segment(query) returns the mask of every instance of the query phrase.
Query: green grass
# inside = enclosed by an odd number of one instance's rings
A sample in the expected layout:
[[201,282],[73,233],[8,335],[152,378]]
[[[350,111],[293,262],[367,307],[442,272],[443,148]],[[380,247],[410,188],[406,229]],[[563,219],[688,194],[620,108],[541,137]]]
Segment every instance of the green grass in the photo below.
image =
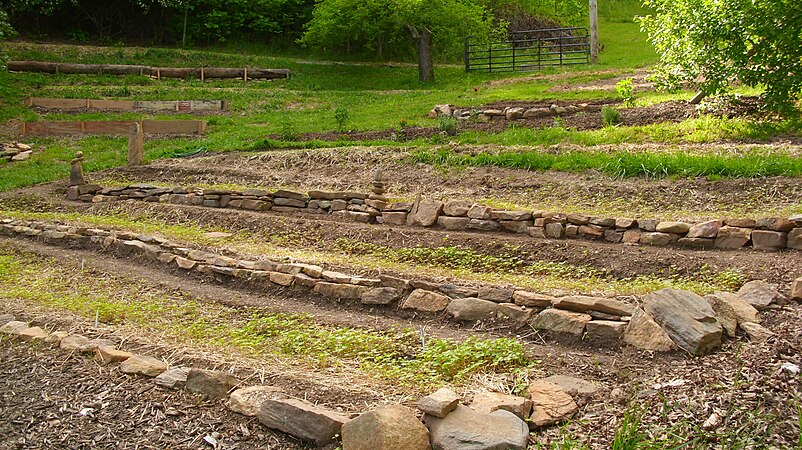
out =
[[410,159],[412,163],[454,166],[494,166],[539,171],[582,172],[592,170],[604,173],[612,177],[621,178],[641,176],[651,178],[676,177],[715,177],[750,178],[776,176],[796,177],[802,175],[802,158],[777,152],[751,151],[736,155],[726,154],[696,154],[680,151],[658,153],[622,151],[615,152],[591,151],[570,151],[562,153],[548,153],[540,151],[481,153],[474,155],[461,155],[445,149],[436,151],[421,150],[413,154]]
[[85,319],[93,320],[97,312],[100,322],[132,327],[147,334],[166,336],[180,343],[210,347],[218,351],[235,352],[242,356],[263,358],[268,355],[286,358],[285,364],[309,366],[309,370],[329,369],[346,371],[358,367],[361,375],[418,389],[430,388],[447,383],[463,383],[476,374],[501,374],[530,368],[535,362],[527,356],[522,343],[512,338],[484,339],[473,337],[461,342],[445,339],[430,338],[423,350],[418,332],[407,329],[383,331],[319,324],[311,315],[268,313],[254,309],[228,307],[145,286],[134,281],[85,269],[64,270],[57,260],[45,259],[0,246],[0,300],[28,302],[38,306],[73,313]]

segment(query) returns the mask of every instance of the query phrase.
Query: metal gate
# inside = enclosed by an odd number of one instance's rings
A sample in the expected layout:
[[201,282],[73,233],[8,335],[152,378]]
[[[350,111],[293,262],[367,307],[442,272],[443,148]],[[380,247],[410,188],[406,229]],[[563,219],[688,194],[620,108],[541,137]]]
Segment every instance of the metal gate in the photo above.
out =
[[510,33],[509,38],[504,41],[485,43],[472,42],[472,37],[468,37],[465,42],[465,71],[503,72],[537,70],[545,67],[584,64],[588,63],[590,50],[588,30],[584,28],[572,27],[522,31]]

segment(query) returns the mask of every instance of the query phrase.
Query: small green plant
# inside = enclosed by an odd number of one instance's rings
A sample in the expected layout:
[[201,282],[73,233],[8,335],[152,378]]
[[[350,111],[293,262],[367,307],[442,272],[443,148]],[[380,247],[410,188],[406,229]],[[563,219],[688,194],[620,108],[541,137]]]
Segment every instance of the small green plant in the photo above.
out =
[[602,122],[605,127],[611,127],[617,125],[621,123],[621,116],[620,112],[616,109],[612,107],[608,106],[604,106],[601,111]]
[[286,141],[297,141],[297,130],[291,122],[283,122],[281,125],[280,136],[281,140]]
[[443,132],[449,135],[455,135],[457,128],[457,119],[450,117],[442,116],[438,118],[438,129]]
[[89,41],[89,36],[87,32],[81,29],[73,29],[67,33],[68,39],[76,43],[85,43]]
[[344,107],[338,107],[334,113],[335,120],[337,124],[337,132],[345,132],[350,118],[350,113],[348,109]]
[[630,106],[634,105],[634,87],[632,78],[626,78],[619,81],[616,85],[616,90],[626,106]]
[[409,127],[409,122],[405,119],[400,119],[398,125],[399,130],[402,130],[408,127]]
[[633,450],[637,449],[646,437],[641,430],[642,413],[638,404],[634,402],[629,405],[621,419],[615,432],[613,442],[611,446],[611,450]]

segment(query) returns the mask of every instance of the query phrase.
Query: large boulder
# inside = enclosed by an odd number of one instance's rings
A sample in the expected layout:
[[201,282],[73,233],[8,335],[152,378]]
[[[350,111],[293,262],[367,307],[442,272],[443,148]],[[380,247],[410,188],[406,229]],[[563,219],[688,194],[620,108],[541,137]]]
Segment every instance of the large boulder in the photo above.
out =
[[413,411],[401,405],[391,405],[377,408],[365,413],[346,423],[342,426],[342,450],[431,450],[428,429],[420,422]]
[[258,417],[259,421],[265,426],[291,435],[304,441],[312,442],[318,445],[325,445],[334,441],[336,436],[340,434],[343,425],[350,419],[341,413],[320,407],[306,401],[298,399],[266,399],[262,404]]
[[525,450],[528,444],[529,430],[525,422],[514,414],[508,411],[499,410],[488,414],[480,413],[461,405],[443,419],[428,415],[424,416],[424,421],[430,432],[432,447],[436,450]]
[[544,380],[536,380],[530,384],[528,391],[533,404],[533,409],[530,418],[530,423],[536,427],[542,427],[565,421],[571,418],[578,410],[578,406],[570,395],[558,385]]
[[722,333],[722,326],[718,321],[714,311],[706,300],[692,292],[667,288],[646,295],[643,300],[645,312],[652,316],[657,323],[663,328],[672,340],[682,349],[694,355],[703,355],[708,353],[721,345]]
[[769,306],[784,299],[783,295],[779,292],[776,285],[759,280],[755,280],[747,283],[742,286],[737,293],[741,298],[758,310],[764,310],[769,308]]
[[668,335],[652,317],[647,314],[640,308],[636,308],[625,330],[622,338],[624,342],[637,348],[648,351],[667,352],[675,349],[677,347]]

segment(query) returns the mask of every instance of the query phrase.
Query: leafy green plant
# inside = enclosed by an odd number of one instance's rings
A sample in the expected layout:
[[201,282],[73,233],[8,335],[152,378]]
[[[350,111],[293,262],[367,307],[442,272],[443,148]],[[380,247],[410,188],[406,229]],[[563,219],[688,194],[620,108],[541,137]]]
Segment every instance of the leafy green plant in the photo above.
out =
[[625,78],[616,83],[616,91],[622,99],[625,106],[633,106],[635,98],[634,93],[634,87],[632,78]]
[[637,450],[642,442],[649,437],[640,430],[643,414],[637,402],[633,401],[629,405],[619,423],[614,435],[614,438],[611,446],[611,450]]
[[293,141],[297,140],[298,135],[295,126],[291,122],[287,121],[281,124],[280,136],[281,140],[286,141]]
[[457,119],[452,117],[441,116],[437,118],[438,125],[438,129],[443,132],[449,135],[455,135],[457,128]]
[[602,122],[605,127],[609,127],[617,125],[621,123],[621,116],[620,112],[616,109],[610,106],[604,106],[601,111]]
[[334,112],[334,117],[337,124],[337,132],[345,132],[347,128],[348,123],[350,119],[350,114],[349,110],[345,107],[337,107]]

